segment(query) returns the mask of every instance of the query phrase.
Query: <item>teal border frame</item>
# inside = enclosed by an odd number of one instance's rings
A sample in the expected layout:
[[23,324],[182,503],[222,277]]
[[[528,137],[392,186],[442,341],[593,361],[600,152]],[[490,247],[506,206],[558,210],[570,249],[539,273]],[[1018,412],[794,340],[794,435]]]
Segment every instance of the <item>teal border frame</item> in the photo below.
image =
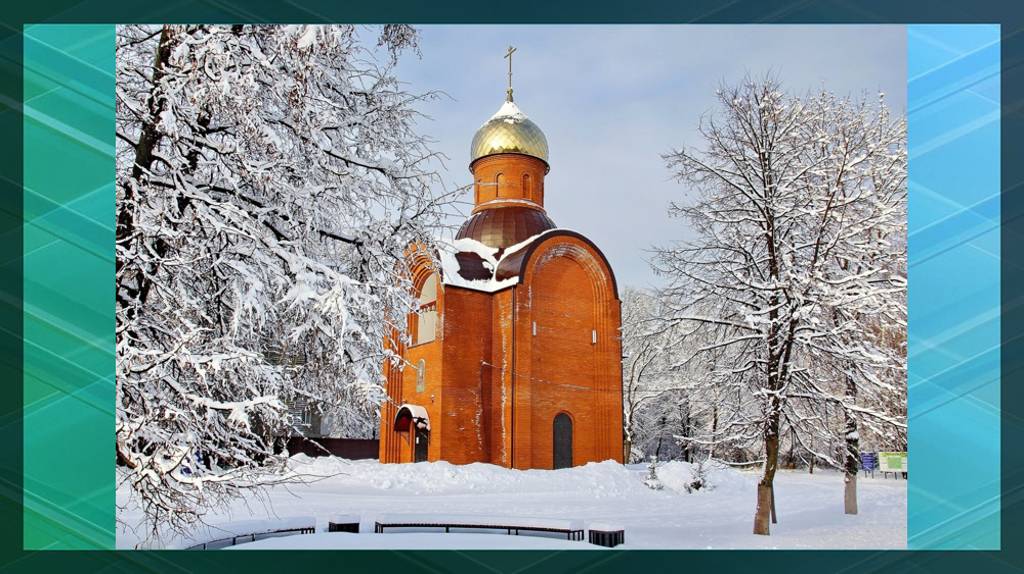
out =
[[1000,549],[1000,294],[1000,34],[999,25],[908,25],[909,276],[908,281],[908,422],[910,477],[908,495],[908,549]]
[[[443,5],[396,0],[385,8],[375,5],[338,5],[327,1],[303,0],[280,4],[267,1],[199,3],[188,0],[161,5],[68,0],[20,5],[6,11],[7,26],[0,30],[0,116],[6,154],[0,154],[0,188],[5,192],[0,211],[4,273],[0,275],[0,372],[10,384],[0,387],[0,399],[4,407],[1,427],[8,445],[21,445],[21,385],[11,383],[21,378],[21,150],[16,147],[21,141],[22,22],[200,21],[223,22],[397,21],[421,23],[500,22],[508,13],[486,3],[459,1]],[[798,1],[653,3],[635,6],[625,13],[619,3],[608,1],[551,4],[523,0],[513,17],[522,22],[658,22],[773,23],[998,22],[1002,24],[1001,68],[1002,152],[1002,193],[999,200],[1002,244],[1019,246],[1024,228],[1024,197],[1019,194],[1024,175],[1024,65],[1024,11],[999,0],[979,0],[968,5],[946,0],[893,3],[883,0],[803,2]],[[1024,564],[1024,550],[1011,544],[1001,552],[712,552],[573,553],[491,552],[351,552],[344,555],[344,565],[354,569],[397,568],[433,571],[463,570],[518,571],[532,568],[559,571],[677,568],[683,559],[686,568],[714,568],[728,571],[789,572],[798,567],[868,571],[910,568],[938,572],[979,568],[986,572],[1018,571]],[[25,552],[21,544],[21,451],[11,447],[0,453],[0,509],[3,513],[0,568],[18,571],[46,569],[161,571],[176,569],[214,572],[227,567],[257,569],[339,566],[338,557],[332,553],[259,553],[259,557],[157,552]],[[1024,416],[1024,386],[1011,384],[1002,386],[1000,407],[1002,412],[1002,528],[1007,541],[1024,533],[1024,515],[1021,511],[1024,476]],[[1002,351],[999,361],[1004,379],[1013,380],[1024,368],[1021,332],[1024,327],[1024,249],[1001,253]],[[949,456],[950,463],[960,463],[969,452]]]
[[[115,498],[112,459],[115,396],[114,383],[114,230],[115,208],[114,171],[114,26],[104,25],[29,25],[24,29],[24,167],[23,223],[24,399],[24,545],[26,549],[105,549],[114,547]],[[54,169],[55,160],[64,167]]]

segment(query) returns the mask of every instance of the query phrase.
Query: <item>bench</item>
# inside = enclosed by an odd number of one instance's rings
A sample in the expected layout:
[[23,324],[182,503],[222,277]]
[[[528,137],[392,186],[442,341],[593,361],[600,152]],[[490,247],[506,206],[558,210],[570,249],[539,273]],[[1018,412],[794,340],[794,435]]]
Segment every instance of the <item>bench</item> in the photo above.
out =
[[470,530],[504,530],[509,535],[518,535],[522,532],[534,532],[564,534],[568,540],[584,540],[583,523],[578,520],[501,516],[408,515],[407,515],[387,515],[379,517],[375,522],[375,533],[384,533],[385,529],[402,528],[443,528],[447,534],[453,529]]
[[328,532],[338,532],[359,533],[361,517],[358,515],[334,515],[328,519]]
[[207,526],[184,541],[184,548],[190,550],[202,550],[223,548],[246,542],[252,542],[266,538],[296,534],[315,534],[315,517],[291,517],[274,520],[248,520]]
[[624,528],[620,525],[608,523],[588,523],[589,543],[610,548],[624,543]]

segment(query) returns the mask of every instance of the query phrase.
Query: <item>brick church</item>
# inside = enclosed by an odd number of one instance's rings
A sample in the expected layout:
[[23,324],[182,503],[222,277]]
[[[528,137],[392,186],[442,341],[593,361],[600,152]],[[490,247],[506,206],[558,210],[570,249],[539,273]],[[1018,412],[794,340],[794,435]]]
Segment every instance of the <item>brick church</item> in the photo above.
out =
[[384,366],[388,399],[381,410],[380,461],[393,463],[443,460],[458,464],[482,462],[520,469],[553,469],[623,458],[620,306],[614,274],[602,252],[581,233],[558,228],[546,211],[544,178],[550,169],[545,133],[514,104],[510,85],[505,103],[477,132],[472,141],[469,168],[474,177],[474,209],[451,243],[434,255],[412,248],[413,280],[421,310],[409,316],[409,340],[391,345],[405,360],[401,367],[388,361]]

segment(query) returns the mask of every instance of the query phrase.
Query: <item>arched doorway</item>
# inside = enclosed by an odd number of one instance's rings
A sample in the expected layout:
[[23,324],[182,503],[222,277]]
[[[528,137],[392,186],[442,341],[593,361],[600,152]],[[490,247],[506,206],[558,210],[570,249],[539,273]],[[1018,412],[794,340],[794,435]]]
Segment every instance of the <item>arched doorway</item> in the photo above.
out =
[[554,417],[553,426],[553,468],[556,469],[572,467],[572,444],[573,434],[572,421],[568,414],[564,413],[560,413]]
[[424,462],[428,460],[428,441],[429,433],[427,429],[417,426],[414,435],[414,455],[413,462]]
[[428,447],[430,427],[430,423],[427,411],[423,406],[411,404],[402,404],[395,417],[394,430],[401,433],[411,433],[406,440],[411,440],[413,462],[428,461]]

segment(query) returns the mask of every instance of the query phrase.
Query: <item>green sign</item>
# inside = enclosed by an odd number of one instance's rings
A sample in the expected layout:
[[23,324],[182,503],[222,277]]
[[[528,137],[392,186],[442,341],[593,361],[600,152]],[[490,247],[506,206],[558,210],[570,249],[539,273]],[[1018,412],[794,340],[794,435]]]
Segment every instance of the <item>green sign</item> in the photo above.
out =
[[883,472],[907,472],[907,452],[879,452],[878,455],[879,470]]

